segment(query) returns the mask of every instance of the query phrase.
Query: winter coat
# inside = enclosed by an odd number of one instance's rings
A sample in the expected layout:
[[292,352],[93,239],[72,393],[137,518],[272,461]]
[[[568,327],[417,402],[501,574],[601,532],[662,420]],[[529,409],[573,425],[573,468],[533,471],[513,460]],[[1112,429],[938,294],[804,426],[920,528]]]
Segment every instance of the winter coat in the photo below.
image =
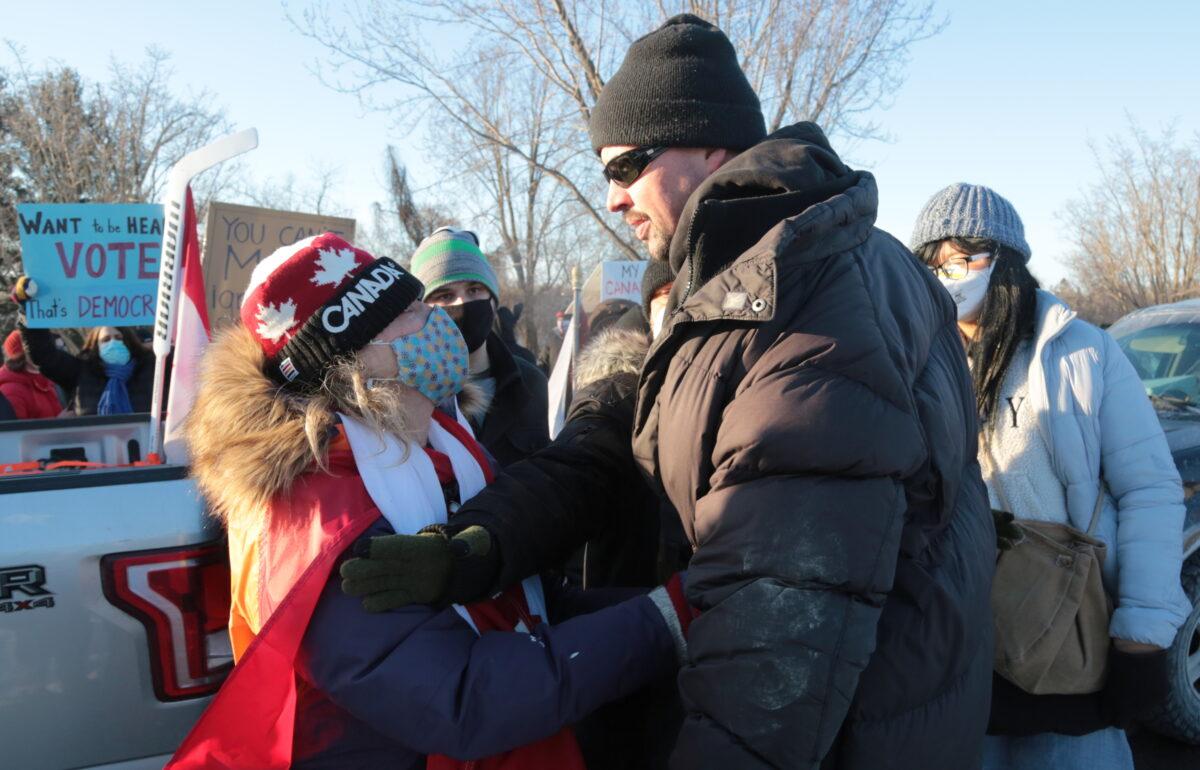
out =
[[[57,347],[53,334],[44,329],[33,329],[18,325],[30,361],[35,364],[44,375],[61,387],[71,401],[70,405],[77,416],[96,414],[99,401],[108,381],[101,362],[94,356],[77,356]],[[154,357],[146,353],[138,359],[134,372],[126,386],[134,412],[150,412],[153,391]]]
[[[571,554],[566,572],[571,582],[590,590],[618,586],[655,586],[686,566],[691,551],[674,510],[649,486],[633,460],[630,444],[638,373],[650,341],[646,333],[614,329],[602,333],[580,353],[575,376],[576,393],[561,433],[548,447],[505,469],[492,485],[463,506],[449,521],[456,531],[475,524],[487,527],[503,556],[502,573],[495,590],[514,583],[520,576],[563,564]],[[606,705],[577,726],[576,731],[589,770],[638,770],[665,767],[682,716],[673,674],[638,693]]]
[[1033,360],[1029,372],[1029,400],[1039,428],[1051,454],[1054,470],[1065,489],[1070,525],[1087,531],[1102,479],[1108,486],[1096,536],[1108,545],[1103,571],[1104,581],[1115,607],[1110,625],[1110,636],[1167,648],[1193,609],[1181,586],[1182,536],[1185,511],[1180,477],[1156,415],[1135,369],[1109,334],[1077,318],[1067,306],[1051,294],[1039,290],[1037,308],[1038,318]]
[[0,392],[0,422],[14,420],[18,419],[12,406],[2,392]]
[[777,131],[715,172],[688,199],[669,254],[678,276],[669,301],[670,315],[643,365],[634,431],[634,455],[678,511],[695,551],[688,574],[687,597],[702,614],[690,625],[689,658],[678,679],[687,715],[672,762],[678,768],[977,768],[988,715],[993,648],[989,594],[995,558],[995,534],[979,469],[972,387],[950,297],[902,244],[874,227],[878,196],[872,175],[845,167],[815,125],[803,123]]
[[[607,701],[623,696],[674,669],[676,653],[670,630],[652,601],[636,591],[579,598],[549,593],[547,607],[567,615],[590,611],[552,627],[542,622],[521,633],[476,633],[456,610],[416,605],[381,614],[366,613],[357,598],[343,595],[335,567],[321,578],[324,585],[307,624],[294,672],[301,682],[296,717],[296,768],[378,767],[423,768],[425,754],[436,753],[467,759],[488,756],[550,736]],[[257,635],[291,599],[295,576],[308,570],[296,558],[328,524],[349,511],[364,537],[391,533],[362,482],[345,439],[329,439],[325,471],[313,466],[302,420],[271,424],[276,387],[261,375],[262,355],[253,339],[239,326],[217,340],[206,354],[205,384],[188,421],[194,474],[228,528],[232,580],[230,633],[240,665]],[[227,431],[231,424],[248,430],[234,440]],[[336,546],[347,559],[354,545],[344,542]]]
[[549,443],[547,388],[547,378],[536,365],[514,355],[496,333],[492,331],[486,342],[491,372],[496,381],[495,394],[485,413],[470,403],[462,403],[462,410],[468,417],[478,439],[503,468],[528,456]]
[[5,366],[0,366],[0,391],[7,399],[16,415],[14,419],[44,419],[57,417],[63,410],[54,383],[40,373],[28,370],[14,371]]
[[607,332],[581,355],[576,380],[577,391],[560,434],[545,448],[503,470],[491,485],[462,506],[449,522],[456,532],[474,524],[487,528],[503,557],[494,590],[513,584],[523,576],[565,564],[582,544],[589,543],[587,587],[654,585],[686,566],[690,550],[676,516],[654,489],[648,486],[630,451],[636,379],[648,342],[631,331]]

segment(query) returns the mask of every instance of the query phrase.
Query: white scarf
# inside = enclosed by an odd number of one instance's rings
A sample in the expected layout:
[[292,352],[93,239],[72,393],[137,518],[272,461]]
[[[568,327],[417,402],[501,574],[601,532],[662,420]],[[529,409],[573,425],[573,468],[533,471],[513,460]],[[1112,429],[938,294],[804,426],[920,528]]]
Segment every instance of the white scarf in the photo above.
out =
[[[446,501],[432,461],[422,447],[410,441],[403,444],[392,434],[381,435],[354,418],[339,413],[359,474],[370,497],[397,534],[414,534],[426,526],[447,523]],[[459,487],[460,500],[465,502],[486,487],[486,478],[481,467],[467,447],[436,421],[431,419],[428,439],[431,448],[448,456]],[[522,582],[530,610],[544,620],[547,616],[540,581],[536,576]],[[459,424],[472,436],[471,428],[456,405],[456,417]],[[475,629],[474,623],[464,607],[454,604],[454,609]]]

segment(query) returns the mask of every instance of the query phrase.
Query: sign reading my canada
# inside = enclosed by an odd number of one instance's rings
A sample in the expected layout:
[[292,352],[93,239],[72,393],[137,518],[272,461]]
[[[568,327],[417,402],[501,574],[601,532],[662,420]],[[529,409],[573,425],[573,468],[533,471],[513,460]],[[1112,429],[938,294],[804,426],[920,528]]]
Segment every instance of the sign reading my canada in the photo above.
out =
[[23,271],[36,282],[36,295],[25,303],[25,315],[30,328],[44,328],[148,325],[153,323],[161,249],[163,220],[161,206],[156,204],[17,204]]
[[333,232],[353,243],[356,220],[320,215],[279,211],[247,206],[213,202],[208,210],[203,267],[210,324],[213,329],[234,324],[239,319],[241,302],[251,274],[256,265],[278,248],[324,232]]

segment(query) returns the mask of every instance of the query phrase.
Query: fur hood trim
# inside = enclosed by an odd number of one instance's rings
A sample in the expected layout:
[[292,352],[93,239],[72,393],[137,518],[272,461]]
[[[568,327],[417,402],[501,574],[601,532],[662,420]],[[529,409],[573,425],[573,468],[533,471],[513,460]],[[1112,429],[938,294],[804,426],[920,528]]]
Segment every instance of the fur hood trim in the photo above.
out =
[[481,425],[491,405],[486,402],[486,398],[482,387],[469,381],[464,383],[462,390],[457,395],[458,405],[464,416],[468,418],[474,425]]
[[620,374],[630,374],[638,375],[650,346],[650,336],[639,331],[615,328],[604,331],[586,345],[576,362],[576,369],[573,386],[578,390],[601,380]]
[[[186,421],[186,435],[190,450],[192,475],[215,512],[226,522],[243,517],[261,517],[272,497],[292,486],[296,479],[313,466],[314,454],[305,431],[303,414],[294,398],[263,374],[264,356],[258,343],[240,324],[221,333],[208,348],[203,359],[196,401]],[[320,449],[326,451],[330,437],[322,437]]]

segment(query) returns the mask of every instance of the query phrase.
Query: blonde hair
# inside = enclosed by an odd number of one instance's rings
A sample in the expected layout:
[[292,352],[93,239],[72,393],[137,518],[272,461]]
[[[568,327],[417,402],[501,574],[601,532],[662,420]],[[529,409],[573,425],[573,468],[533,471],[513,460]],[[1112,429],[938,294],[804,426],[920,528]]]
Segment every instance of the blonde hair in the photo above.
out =
[[216,513],[224,520],[263,509],[274,495],[286,492],[300,476],[316,467],[327,472],[329,447],[337,432],[339,412],[352,416],[380,434],[391,433],[406,444],[414,436],[413,426],[408,424],[404,391],[400,388],[367,388],[361,357],[355,354],[336,361],[315,391],[292,392],[265,375],[266,358],[255,338],[240,324],[220,333],[204,354],[196,401],[185,425],[193,476]]

